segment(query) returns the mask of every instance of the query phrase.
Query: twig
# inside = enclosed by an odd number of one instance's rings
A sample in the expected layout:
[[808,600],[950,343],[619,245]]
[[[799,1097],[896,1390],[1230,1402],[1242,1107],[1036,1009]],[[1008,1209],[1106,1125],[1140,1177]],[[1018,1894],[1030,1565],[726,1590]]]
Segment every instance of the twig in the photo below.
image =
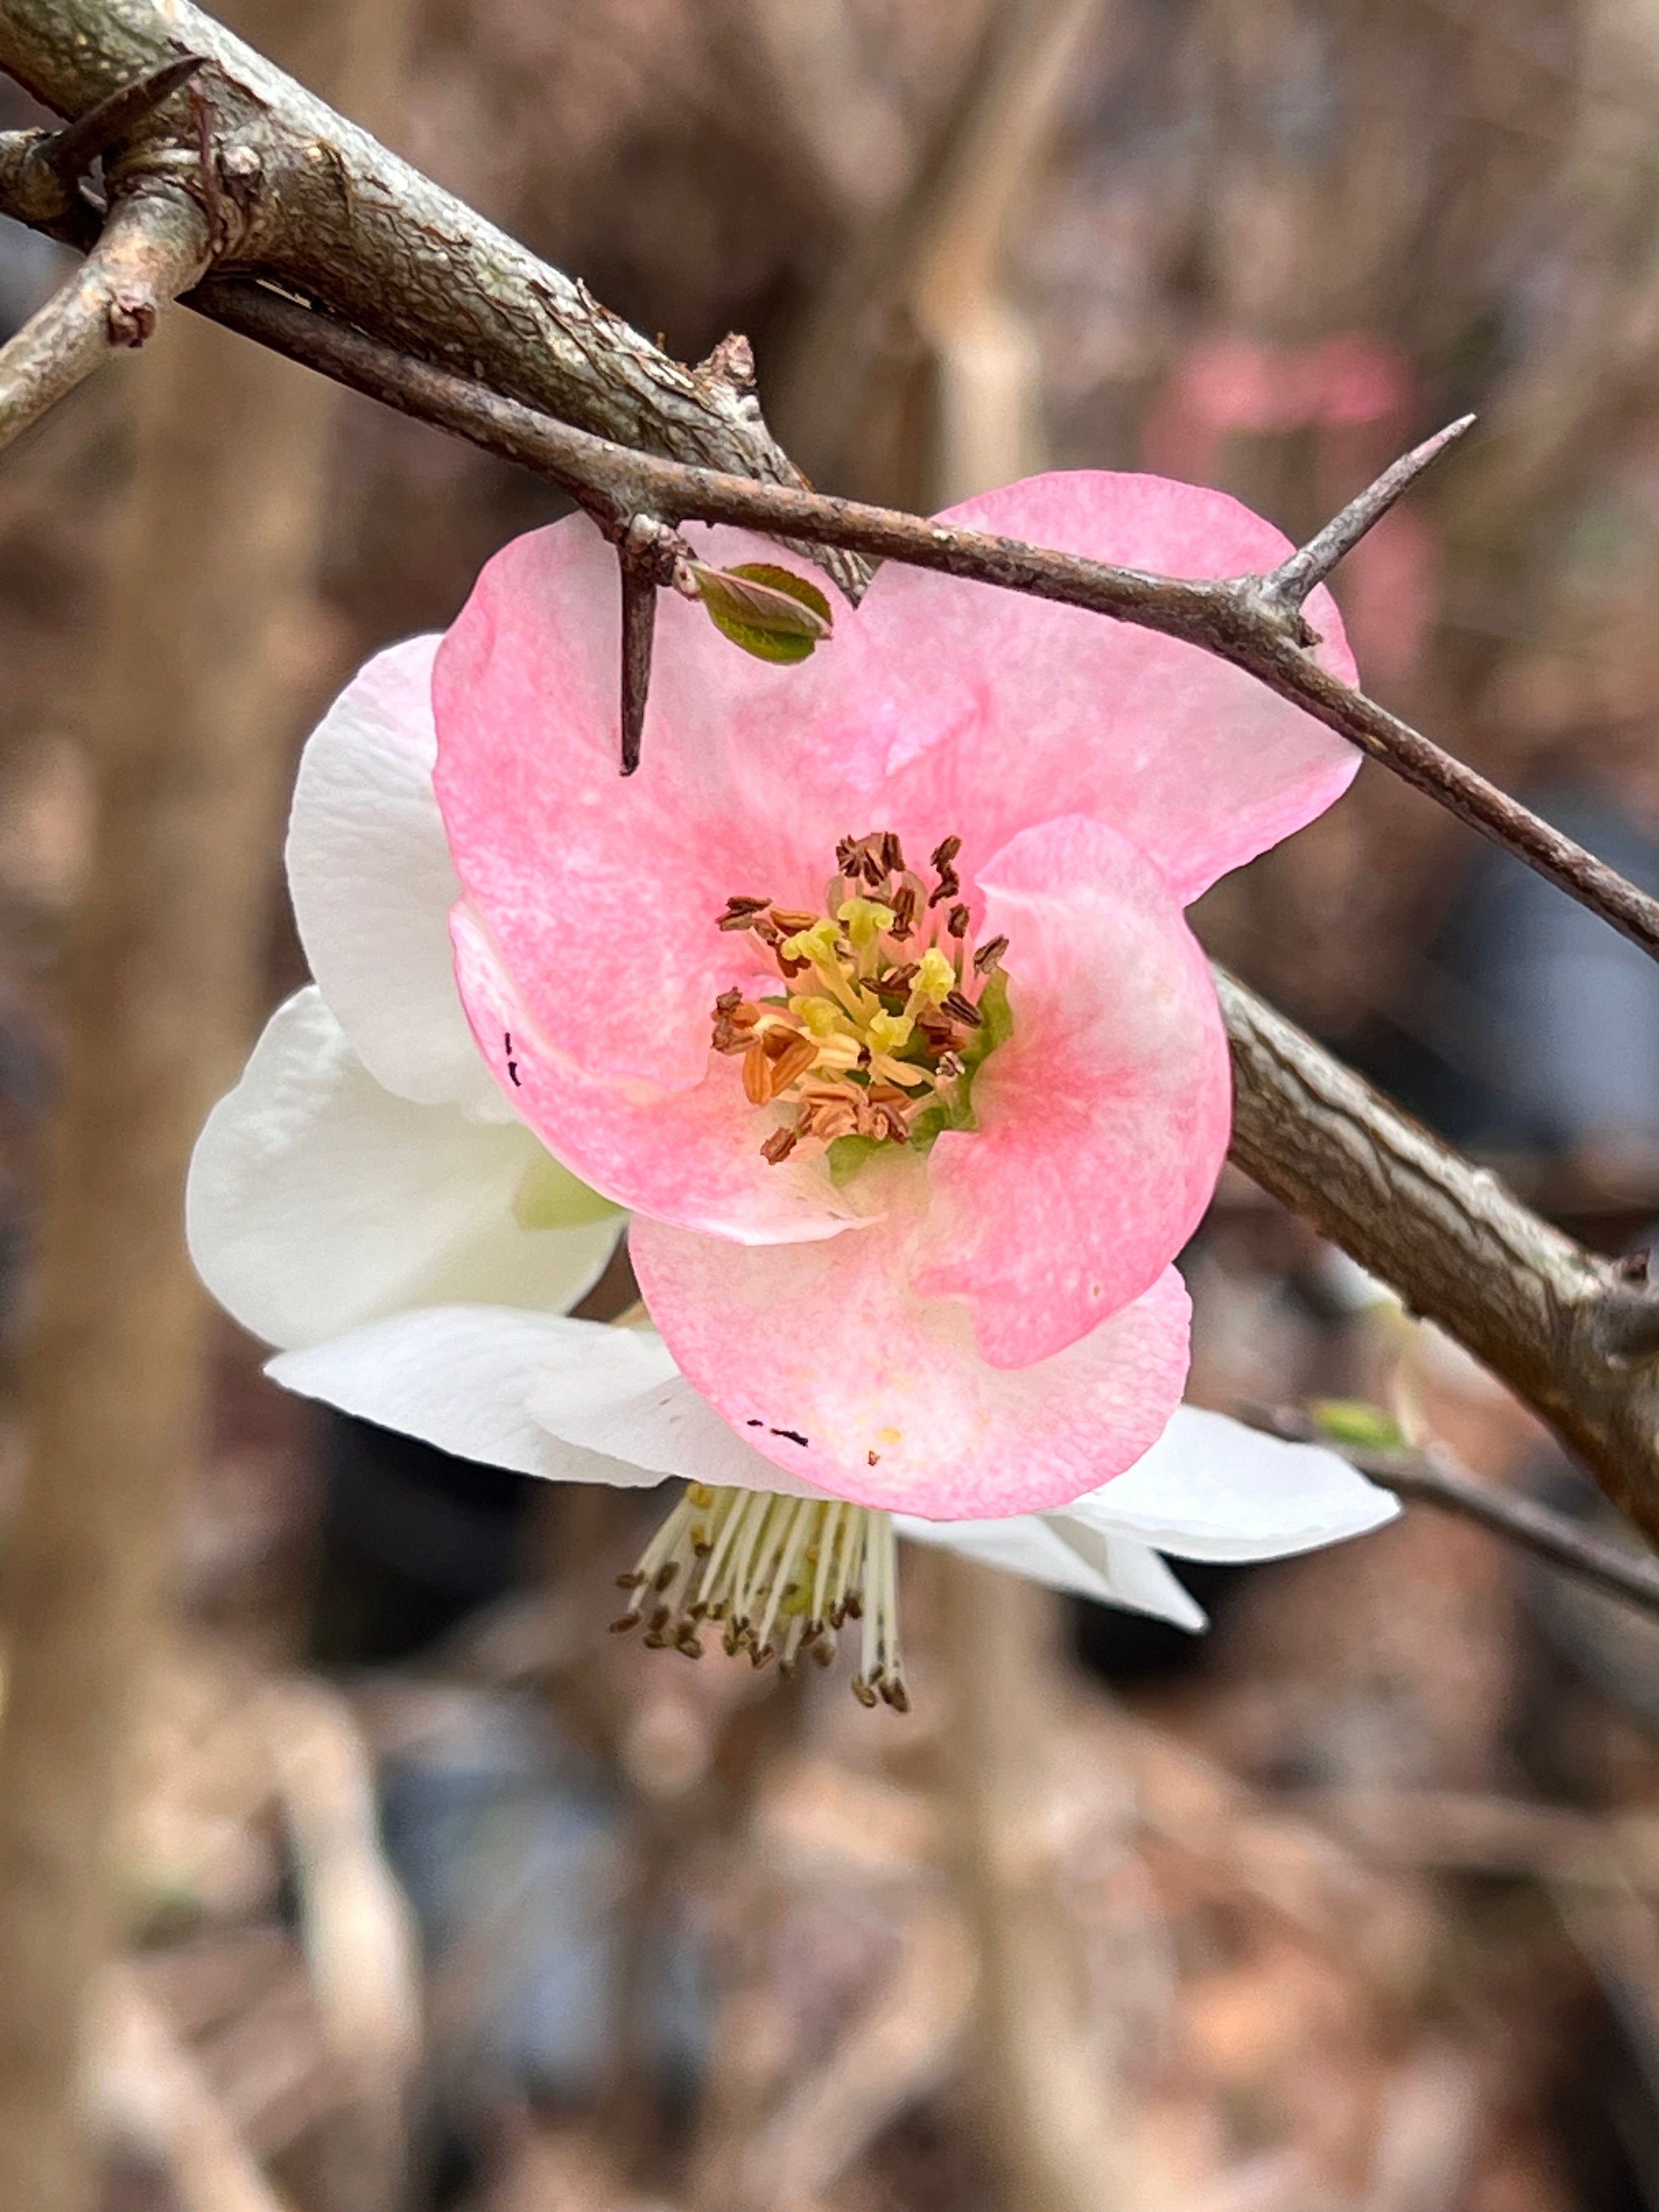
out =
[[419,1936],[411,1908],[380,1845],[373,1766],[356,1719],[338,1693],[319,1681],[296,1678],[268,1686],[260,1711],[295,1868],[299,1923],[315,1998],[332,2059],[351,2085],[350,2107],[331,2147],[336,2196],[356,2212],[387,2212],[404,2197],[411,2086],[421,2052],[422,2014]]
[[1608,1316],[1625,1331],[1642,1290],[1529,1211],[1490,1172],[1473,1166],[1221,969],[1213,970],[1234,1057],[1235,1110],[1231,1158],[1250,1176],[1394,1288],[1413,1311],[1438,1322],[1538,1410],[1589,1468],[1615,1505],[1659,1541],[1659,1373],[1654,1363],[1625,1365],[1609,1356]]
[[122,198],[115,204],[98,243],[77,272],[3,347],[0,347],[0,450],[103,364],[115,349],[140,346],[152,335],[162,308],[198,279],[209,259],[208,228],[194,200],[170,190],[153,187]]
[[1300,608],[1309,595],[1443,453],[1472,427],[1476,418],[1471,412],[1456,420],[1401,458],[1265,580],[1264,595],[1285,605]]
[[865,2011],[854,2021],[819,2066],[793,2084],[786,2098],[742,2148],[742,2202],[804,2207],[821,2200],[859,2156],[895,2119],[933,2094],[952,2073],[972,2011],[975,1961],[959,1915],[940,1902],[921,1904],[894,1937],[886,1976]]
[[1432,1505],[1474,1521],[1580,1578],[1659,1617],[1659,1561],[1620,1547],[1594,1534],[1573,1519],[1526,1495],[1505,1491],[1471,1476],[1440,1449],[1395,1453],[1350,1446],[1325,1434],[1299,1409],[1278,1409],[1261,1418],[1260,1425],[1292,1441],[1315,1441],[1337,1453],[1376,1481],[1410,1501]]
[[92,2074],[92,2100],[103,2132],[161,2164],[181,2212],[289,2212],[289,2201],[265,2179],[195,2059],[145,1994],[130,1967],[110,1968],[100,1995]]
[[1408,1499],[1431,1504],[1476,1522],[1577,1577],[1650,1613],[1659,1616],[1659,1561],[1622,1549],[1592,1534],[1572,1519],[1525,1495],[1504,1492],[1469,1476],[1437,1452],[1423,1451],[1401,1462],[1386,1454],[1348,1453],[1360,1469]]
[[1297,609],[1274,599],[1259,577],[1192,582],[1121,568],[885,508],[678,464],[578,431],[470,380],[414,359],[265,288],[243,280],[213,277],[189,301],[219,321],[404,412],[433,423],[550,478],[587,504],[607,500],[626,513],[733,524],[783,538],[829,544],[1085,608],[1182,640],[1239,665],[1336,731],[1659,958],[1659,902],[1431,740],[1321,667],[1304,647],[1310,635]]

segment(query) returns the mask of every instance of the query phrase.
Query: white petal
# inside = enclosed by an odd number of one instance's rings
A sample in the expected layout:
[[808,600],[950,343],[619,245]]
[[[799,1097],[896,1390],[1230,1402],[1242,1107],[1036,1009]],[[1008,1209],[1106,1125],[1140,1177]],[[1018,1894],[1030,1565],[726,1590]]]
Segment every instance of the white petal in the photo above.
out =
[[1085,1529],[1069,1534],[1058,1525],[1058,1516],[1046,1515],[981,1521],[935,1522],[902,1516],[894,1516],[897,1533],[909,1540],[945,1547],[1064,1591],[1167,1620],[1193,1632],[1204,1628],[1206,1617],[1154,1551],[1131,1539]]
[[1182,1406],[1157,1444],[1123,1474],[1050,1518],[1068,1528],[1129,1536],[1176,1556],[1214,1561],[1244,1561],[1293,1554],[1368,1532],[1397,1516],[1400,1502],[1337,1455],[1317,1446],[1285,1442],[1215,1413]]
[[399,1314],[305,1350],[283,1352],[265,1370],[281,1385],[393,1431],[409,1434],[458,1456],[550,1479],[650,1487],[660,1482],[660,1474],[565,1443],[542,1428],[527,1410],[539,1376],[546,1368],[579,1368],[602,1390],[608,1380],[619,1396],[630,1395],[657,1364],[635,1331],[500,1307],[459,1304]]
[[460,893],[432,785],[436,743],[430,696],[431,669],[439,639],[428,635],[392,647],[368,661],[332,706],[306,745],[297,780],[287,842],[287,867],[298,928],[313,974],[366,1066],[392,1092],[422,1103],[459,1103],[489,1118],[505,1118],[509,1111],[471,1035],[455,986],[447,916]]
[[732,1486],[791,1496],[817,1498],[826,1494],[791,1474],[748,1444],[675,1369],[671,1356],[653,1332],[629,1331],[659,1348],[659,1372],[642,1377],[642,1387],[622,1399],[615,1395],[609,1375],[589,1375],[577,1360],[543,1370],[531,1399],[531,1411],[549,1431],[570,1443],[654,1469],[654,1477],[676,1476],[718,1486]]
[[562,1312],[582,1296],[607,1263],[622,1222],[616,1215],[577,1227],[523,1229],[514,1204],[526,1176],[539,1175],[545,1154],[521,1123],[479,1123],[454,1106],[419,1105],[386,1091],[365,1068],[315,988],[300,992],[273,1015],[236,1088],[216,1106],[196,1146],[186,1195],[186,1231],[196,1267],[216,1297],[252,1333],[284,1347],[319,1342],[380,1316],[414,1306],[483,1300]]

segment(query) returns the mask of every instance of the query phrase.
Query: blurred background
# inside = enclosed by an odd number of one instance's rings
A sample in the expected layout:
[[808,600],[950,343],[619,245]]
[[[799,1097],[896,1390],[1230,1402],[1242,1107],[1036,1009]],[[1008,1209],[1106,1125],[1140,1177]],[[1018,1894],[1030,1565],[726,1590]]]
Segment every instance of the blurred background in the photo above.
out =
[[[914,1713],[863,1712],[837,1671],[786,1686],[714,1656],[695,1667],[603,1632],[657,1500],[538,1487],[300,1405],[261,1379],[261,1348],[216,1321],[118,1850],[130,1952],[101,1998],[87,2078],[107,2212],[1604,2212],[1659,2206],[1659,1630],[1469,1527],[1416,1509],[1377,1538],[1297,1562],[1187,1575],[1216,1624],[1206,1639],[906,1559]],[[1294,535],[1313,528],[1405,446],[1468,408],[1480,427],[1346,562],[1335,582],[1368,687],[1649,888],[1659,869],[1659,9],[1651,0],[240,0],[232,23],[685,360],[748,331],[770,422],[822,487],[928,507],[1042,465],[1148,468],[1231,489]],[[236,563],[258,620],[216,631],[210,676],[257,763],[238,868],[257,949],[204,1050],[222,1085],[264,1012],[304,977],[278,878],[281,801],[310,721],[369,651],[451,617],[493,548],[561,510],[547,486],[179,319],[9,450],[0,471],[0,1439],[7,1510],[19,1485],[14,1407],[41,1211],[43,1131],[64,1054],[58,951],[91,872],[90,749],[171,705],[110,661],[110,605],[147,605],[156,637],[210,622],[216,571]],[[1612,1252],[1646,1243],[1659,1203],[1659,974],[1592,919],[1372,766],[1334,813],[1210,895],[1197,925],[1218,956],[1585,1241]],[[1487,1476],[1593,1516],[1589,1486],[1504,1391],[1231,1171],[1184,1262],[1198,1308],[1193,1396],[1227,1410],[1336,1395],[1376,1401]],[[60,274],[56,250],[0,220],[0,336]],[[164,579],[131,514],[171,514],[179,573]],[[587,1309],[605,1317],[633,1295],[615,1273]],[[0,80],[0,127],[39,119]]]

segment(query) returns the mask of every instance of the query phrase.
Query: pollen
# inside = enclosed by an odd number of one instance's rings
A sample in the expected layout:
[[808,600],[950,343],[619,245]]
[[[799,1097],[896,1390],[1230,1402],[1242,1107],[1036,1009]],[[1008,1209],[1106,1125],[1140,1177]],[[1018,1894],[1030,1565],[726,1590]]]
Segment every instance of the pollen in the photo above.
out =
[[646,1646],[702,1656],[706,1624],[717,1626],[728,1656],[747,1653],[757,1669],[775,1662],[787,1675],[808,1651],[821,1665],[831,1663],[838,1632],[850,1621],[860,1625],[859,1665],[850,1686],[860,1704],[908,1711],[897,1625],[896,1544],[890,1513],[844,1503],[691,1484],[620,1586],[630,1593],[629,1607],[611,1626],[620,1633],[644,1625]]
[[[975,948],[970,908],[958,897],[958,836],[945,836],[933,852],[933,882],[907,869],[898,836],[889,830],[841,841],[822,911],[813,915],[744,893],[732,896],[715,923],[726,934],[745,934],[790,989],[750,999],[736,987],[722,991],[714,1006],[712,1042],[716,1052],[742,1055],[744,1095],[769,1116],[758,1148],[773,1165],[795,1156],[801,1146],[907,1145],[924,1151],[944,1128],[972,1128],[971,1081],[979,1065],[1011,1031],[1006,982],[1000,968],[1009,941],[999,936]],[[864,1152],[847,1146],[830,1164],[854,1169]]]

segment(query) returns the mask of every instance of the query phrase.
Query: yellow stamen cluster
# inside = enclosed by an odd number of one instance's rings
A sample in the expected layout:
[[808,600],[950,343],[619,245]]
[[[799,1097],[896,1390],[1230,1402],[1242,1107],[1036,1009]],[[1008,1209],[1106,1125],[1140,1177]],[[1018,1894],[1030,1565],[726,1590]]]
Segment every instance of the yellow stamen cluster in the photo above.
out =
[[804,1140],[857,1136],[881,1143],[908,1143],[920,1112],[955,1095],[984,1017],[978,1002],[984,983],[1007,948],[1002,937],[975,950],[970,914],[953,866],[961,840],[947,837],[932,854],[932,886],[907,868],[898,836],[890,830],[842,841],[823,915],[794,912],[758,897],[732,896],[718,927],[757,938],[788,988],[781,995],[751,1000],[736,988],[720,994],[713,1011],[714,1049],[742,1057],[745,1094],[757,1107],[781,1103],[791,1109],[761,1148],[769,1162],[780,1164]]
[[723,1623],[723,1647],[731,1656],[745,1650],[757,1668],[775,1659],[787,1675],[805,1651],[826,1666],[833,1658],[835,1634],[850,1620],[862,1623],[861,1659],[851,1686],[860,1703],[908,1710],[897,1634],[896,1542],[890,1514],[857,1505],[692,1484],[630,1572],[617,1580],[633,1595],[629,1611],[611,1626],[619,1632],[645,1623],[647,1646],[702,1656],[703,1622]]

